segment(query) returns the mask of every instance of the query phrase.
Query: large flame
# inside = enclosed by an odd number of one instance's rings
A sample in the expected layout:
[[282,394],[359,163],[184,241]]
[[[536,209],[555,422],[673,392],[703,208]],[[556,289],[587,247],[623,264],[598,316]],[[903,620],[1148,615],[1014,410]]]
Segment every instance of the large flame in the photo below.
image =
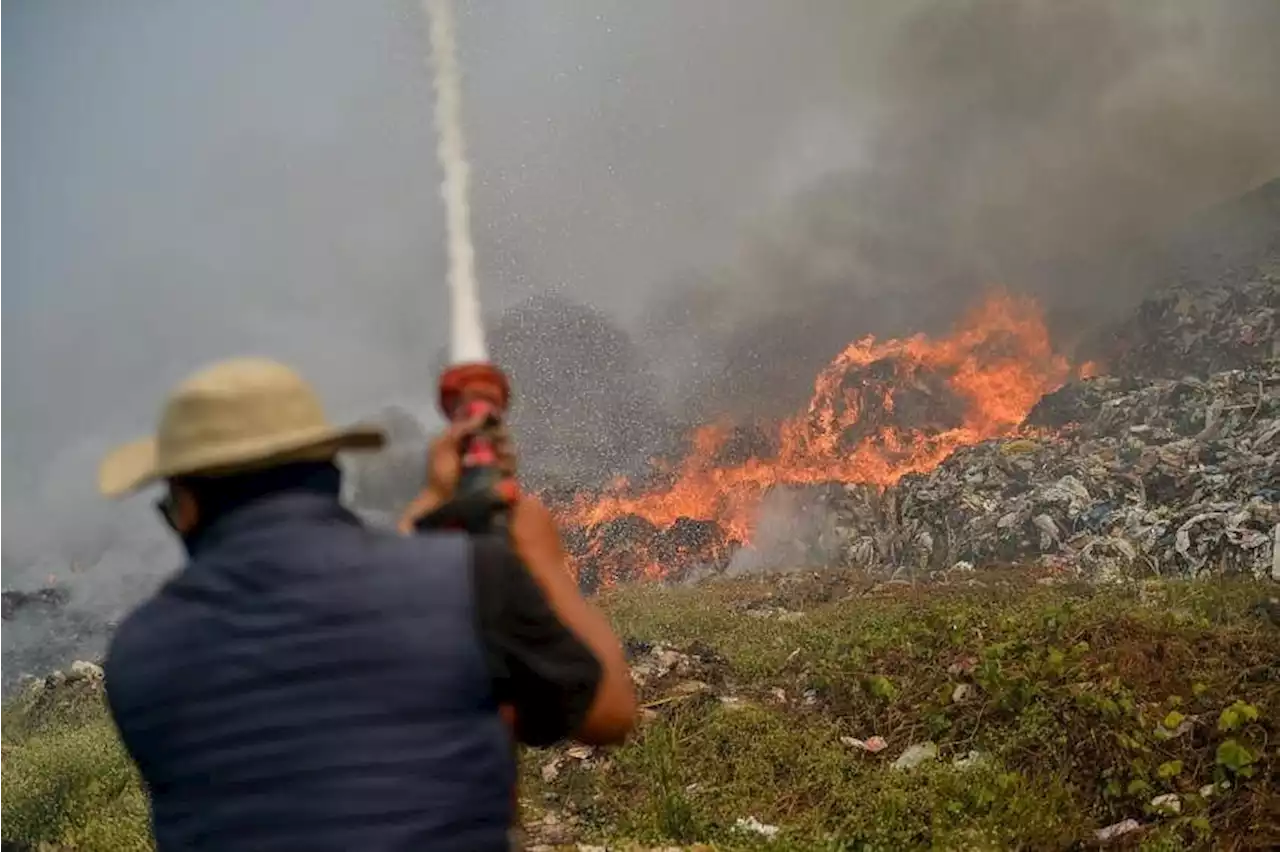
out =
[[[765,490],[772,486],[838,482],[889,486],[907,474],[933,469],[958,447],[1011,433],[1043,395],[1059,387],[1071,373],[1069,362],[1053,350],[1040,310],[1032,301],[997,292],[965,316],[949,336],[933,339],[923,335],[879,341],[870,335],[850,344],[818,375],[808,408],[777,425],[776,454],[728,465],[717,463],[732,428],[727,424],[705,425],[694,432],[688,454],[671,468],[663,487],[637,491],[621,478],[599,494],[581,495],[561,514],[565,524],[589,532],[605,522],[633,515],[664,531],[681,519],[715,520],[730,538],[750,542],[754,512]],[[919,409],[947,412],[940,422],[928,422],[928,415],[899,410],[904,406]],[[589,542],[586,555],[605,558],[608,545],[598,539]],[[665,566],[646,564],[632,574],[651,577],[665,575]]]

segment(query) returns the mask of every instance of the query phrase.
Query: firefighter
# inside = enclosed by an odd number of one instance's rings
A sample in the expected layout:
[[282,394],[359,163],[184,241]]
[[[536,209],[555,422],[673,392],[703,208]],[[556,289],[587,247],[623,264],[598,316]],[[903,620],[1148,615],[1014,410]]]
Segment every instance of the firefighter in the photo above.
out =
[[[186,549],[186,565],[119,624],[104,665],[110,712],[149,792],[157,848],[164,850],[507,850],[514,813],[515,764],[511,738],[540,747],[571,737],[590,744],[617,744],[634,726],[635,699],[621,645],[600,611],[582,597],[566,568],[562,544],[549,510],[533,497],[523,497],[513,510],[509,540],[471,539],[462,534],[431,532],[408,536],[368,529],[340,503],[339,451],[373,451],[385,442],[380,429],[364,426],[336,428],[326,420],[315,392],[290,368],[265,359],[239,359],[213,365],[178,385],[164,406],[155,437],[124,446],[105,457],[99,472],[100,491],[115,498],[159,482],[164,490],[157,509]],[[448,430],[430,448],[428,480],[415,507],[447,502],[458,479],[462,426]]]

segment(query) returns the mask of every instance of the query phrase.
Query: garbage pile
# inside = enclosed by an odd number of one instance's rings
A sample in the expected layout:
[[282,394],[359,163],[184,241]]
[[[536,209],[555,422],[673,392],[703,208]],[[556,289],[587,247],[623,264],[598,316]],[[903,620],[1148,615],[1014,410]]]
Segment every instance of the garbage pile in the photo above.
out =
[[1021,435],[962,448],[931,472],[908,476],[887,490],[851,485],[835,508],[845,564],[917,576],[981,565],[1036,562],[1100,580],[1133,570],[1177,575],[1280,574],[1280,358],[1269,358],[1247,367],[1215,373],[1207,378],[1149,379],[1102,377],[1069,384],[1042,399],[1029,415]]
[[579,527],[567,527],[564,531],[566,552],[570,553],[582,590],[593,592],[607,585],[659,578],[675,583],[699,573],[719,573],[725,570],[742,543],[735,539],[715,521],[682,517],[664,529],[637,515],[629,514],[605,522],[589,530]]
[[1238,285],[1203,287],[1180,283],[1145,301],[1133,316],[1106,331],[1099,345],[1100,359],[1109,374],[1177,378],[1187,375],[1205,376],[1231,369],[1243,369],[1280,356],[1280,276],[1263,274]]
[[6,621],[13,620],[23,609],[37,609],[47,611],[53,611],[64,605],[69,600],[69,594],[66,589],[54,585],[31,590],[4,590],[0,595],[2,599],[2,619]]

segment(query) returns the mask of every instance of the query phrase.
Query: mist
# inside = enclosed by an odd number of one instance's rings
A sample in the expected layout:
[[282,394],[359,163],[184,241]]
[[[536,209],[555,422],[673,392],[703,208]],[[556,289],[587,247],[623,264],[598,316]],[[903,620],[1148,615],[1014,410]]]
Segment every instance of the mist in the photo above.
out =
[[[1153,282],[1133,262],[1188,216],[1280,173],[1280,4],[1265,0],[1224,3],[1004,2],[786,3],[752,0],[530,4],[459,0],[457,23],[481,297],[497,326],[547,297],[578,305],[610,330],[593,334],[626,361],[566,372],[564,358],[594,353],[539,342],[564,326],[525,326],[496,348],[535,405],[524,415],[562,418],[532,431],[521,452],[535,460],[598,426],[616,392],[629,400],[631,427],[593,437],[592,469],[642,459],[679,425],[719,412],[771,412],[804,400],[813,372],[853,336],[942,328],[983,288],[996,283],[1040,298],[1064,339],[1119,312]],[[72,607],[110,619],[180,562],[143,498],[107,505],[93,494],[95,463],[107,447],[149,430],[166,388],[203,362],[234,354],[268,354],[298,366],[319,388],[336,419],[361,418],[394,401],[431,423],[435,357],[447,341],[446,261],[424,20],[417,2],[124,0],[103,5],[16,1],[4,4],[5,238],[4,588],[26,588],[54,579],[72,589]],[[39,622],[5,623],[5,661],[40,634]],[[586,388],[604,388],[586,409],[553,404]]]

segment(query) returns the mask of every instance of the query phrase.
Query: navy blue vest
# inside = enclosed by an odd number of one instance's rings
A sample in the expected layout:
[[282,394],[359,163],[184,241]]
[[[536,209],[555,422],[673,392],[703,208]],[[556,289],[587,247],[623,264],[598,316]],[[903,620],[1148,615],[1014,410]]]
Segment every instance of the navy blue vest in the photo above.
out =
[[109,700],[119,729],[149,788],[159,850],[468,850],[506,850],[515,771],[509,735],[498,714],[477,628],[467,544],[464,537],[444,534],[406,538],[367,530],[329,494],[298,490],[266,497],[230,511],[201,535],[189,565],[119,627],[105,664]]

